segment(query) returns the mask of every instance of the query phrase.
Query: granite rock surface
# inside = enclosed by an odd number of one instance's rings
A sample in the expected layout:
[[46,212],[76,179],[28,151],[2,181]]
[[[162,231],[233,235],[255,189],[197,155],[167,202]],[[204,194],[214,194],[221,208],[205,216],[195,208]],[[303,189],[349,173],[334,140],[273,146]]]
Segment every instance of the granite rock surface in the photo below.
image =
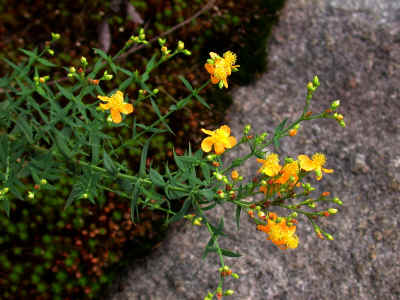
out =
[[[340,111],[344,114],[347,126],[344,130],[334,120],[318,120],[304,123],[297,136],[283,139],[280,154],[294,156],[304,153],[310,155],[317,151],[325,153],[328,159],[326,166],[335,170],[334,174],[328,174],[316,185],[320,191],[331,191],[345,203],[338,214],[321,220],[320,225],[335,237],[335,241],[319,240],[307,220],[300,218],[297,230],[300,241],[299,247],[293,251],[281,251],[269,241],[242,214],[240,231],[236,229],[233,208],[229,205],[217,209],[211,218],[217,220],[224,216],[227,237],[221,239],[222,247],[242,253],[242,258],[227,260],[227,264],[242,277],[238,280],[228,282],[226,287],[237,291],[230,299],[295,299],[299,300],[352,299],[400,300],[400,236],[399,232],[400,196],[400,1],[386,0],[288,0],[286,5],[268,43],[269,59],[268,70],[255,84],[233,90],[234,104],[228,113],[228,119],[234,135],[240,136],[244,125],[251,124],[257,134],[264,131],[271,133],[277,124],[285,118],[294,119],[302,109],[306,93],[306,84],[317,74],[322,84],[313,98],[311,110],[318,112],[327,108],[333,100],[341,99]],[[211,254],[204,260],[199,259],[209,236],[205,228],[194,228],[185,222],[174,224],[162,245],[147,258],[136,262],[123,275],[119,290],[112,293],[109,300],[179,299],[186,300],[203,299],[207,290],[213,290],[217,282],[217,257]],[[253,161],[243,166],[239,173],[251,177],[260,165]],[[239,148],[228,154],[227,160],[248,152],[247,148]]]

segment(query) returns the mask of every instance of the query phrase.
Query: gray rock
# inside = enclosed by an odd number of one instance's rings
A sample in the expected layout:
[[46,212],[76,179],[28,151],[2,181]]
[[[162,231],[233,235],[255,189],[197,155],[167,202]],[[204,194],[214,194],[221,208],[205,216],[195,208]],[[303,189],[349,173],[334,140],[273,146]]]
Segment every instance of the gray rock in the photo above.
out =
[[[230,125],[235,135],[239,136],[245,124],[250,123],[256,132],[266,131],[270,133],[283,118],[294,119],[300,112],[306,93],[306,84],[316,73],[322,82],[313,100],[312,111],[324,111],[334,99],[341,99],[340,111],[344,114],[347,126],[344,130],[332,120],[320,120],[304,123],[297,136],[283,140],[281,152],[295,157],[302,153],[324,152],[327,156],[327,167],[335,169],[335,173],[326,175],[317,185],[320,191],[331,191],[345,203],[339,213],[324,220],[321,225],[335,237],[334,241],[318,240],[307,220],[300,218],[297,229],[301,244],[296,250],[283,252],[277,248],[242,215],[240,231],[236,230],[231,205],[220,206],[211,217],[216,220],[223,216],[228,237],[221,240],[222,246],[244,254],[240,259],[227,259],[227,264],[242,277],[237,281],[228,280],[226,287],[234,289],[237,293],[230,299],[297,299],[301,300],[344,299],[400,299],[400,275],[399,198],[400,136],[399,131],[400,99],[400,59],[400,1],[386,0],[288,0],[285,8],[269,42],[269,70],[255,84],[234,90],[234,104],[229,113]],[[109,300],[164,299],[203,299],[207,290],[213,290],[217,282],[217,258],[212,255],[205,260],[200,259],[204,247],[209,238],[205,228],[195,228],[183,222],[172,227],[164,244],[146,259],[138,262],[129,270],[122,282],[122,291],[113,293]],[[252,160],[239,171],[246,177],[258,170],[258,164]],[[228,159],[246,153],[247,149],[239,147],[228,155]]]

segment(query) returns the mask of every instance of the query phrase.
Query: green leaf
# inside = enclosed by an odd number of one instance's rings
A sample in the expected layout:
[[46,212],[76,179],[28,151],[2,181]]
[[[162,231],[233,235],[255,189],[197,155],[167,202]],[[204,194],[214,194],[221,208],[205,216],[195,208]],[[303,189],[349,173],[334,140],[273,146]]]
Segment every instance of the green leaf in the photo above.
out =
[[205,259],[209,252],[217,251],[216,250],[215,246],[214,248],[213,246],[215,242],[215,240],[214,236],[211,236],[210,239],[207,244],[203,253],[202,258],[203,259]]
[[169,224],[177,221],[183,218],[183,217],[186,213],[190,207],[192,203],[192,198],[190,197],[188,197],[185,201],[180,211],[167,221],[167,224]]
[[132,194],[132,198],[130,204],[130,213],[132,222],[135,222],[135,211],[136,213],[137,217],[137,221],[139,219],[139,215],[138,208],[137,203],[138,205],[138,196],[140,188],[140,184],[139,180],[137,180],[134,187]]
[[169,126],[165,121],[165,117],[162,116],[160,111],[157,105],[153,99],[151,98],[150,98],[152,106],[157,115],[161,121],[171,134],[175,135],[171,128]]
[[149,175],[152,182],[153,183],[158,186],[163,187],[164,187],[166,183],[165,182],[162,176],[155,170],[154,169],[150,169]]
[[208,183],[210,182],[210,168],[208,164],[202,162],[200,165],[201,171],[203,176]]
[[56,82],[57,83],[55,83],[57,87],[63,96],[65,96],[68,100],[75,101],[75,97],[69,89],[65,88],[64,88]]
[[235,252],[229,251],[231,250],[223,249],[221,247],[221,252],[223,256],[232,257],[241,257],[241,254]]
[[192,86],[191,85],[183,76],[181,76],[177,77],[181,80],[187,89],[193,92],[194,91]]
[[65,141],[66,137],[61,133],[59,131],[55,131],[55,143],[57,147],[61,154],[65,156],[66,158],[70,159],[70,158],[73,154],[72,150],[68,147]]
[[237,205],[236,210],[236,215],[235,213],[237,228],[239,231],[240,220],[240,216],[242,207],[239,205]]
[[92,163],[95,165],[97,165],[99,161],[99,153],[100,147],[99,142],[99,138],[92,130],[90,133],[90,142],[92,149]]
[[49,67],[53,67],[58,66],[49,61],[43,58],[37,57],[36,60],[43,65]]
[[200,195],[201,195],[207,199],[208,201],[212,201],[214,198],[215,194],[213,190],[211,189],[204,189],[200,191]]
[[74,184],[71,192],[68,198],[65,206],[64,209],[67,209],[73,202],[75,200],[81,197],[81,196],[84,192],[84,190],[80,182],[78,182]]
[[175,151],[173,148],[173,154],[175,162],[179,169],[184,170],[182,171],[186,171],[187,169],[183,163],[181,159],[181,157],[177,156]]
[[103,154],[104,164],[105,169],[111,173],[111,174],[116,175],[118,170],[114,163],[108,154],[105,150],[103,150]]
[[26,137],[29,143],[32,144],[33,144],[33,137],[32,130],[32,126],[29,125],[27,121],[23,115],[20,115],[16,123],[17,126]]
[[148,139],[142,149],[141,156],[139,171],[139,176],[143,178],[145,177],[146,173],[145,168],[146,170],[146,163],[148,150],[150,143],[151,139],[152,138]]
[[1,205],[3,209],[6,213],[9,218],[10,216],[10,203],[8,198],[5,197],[0,199]]

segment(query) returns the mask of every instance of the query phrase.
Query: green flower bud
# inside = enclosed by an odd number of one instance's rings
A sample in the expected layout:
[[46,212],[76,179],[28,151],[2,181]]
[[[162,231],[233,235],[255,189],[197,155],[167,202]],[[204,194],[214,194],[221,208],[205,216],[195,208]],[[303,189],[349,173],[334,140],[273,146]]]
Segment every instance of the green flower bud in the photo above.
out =
[[222,81],[219,81],[218,85],[221,90],[224,86]]
[[344,121],[342,119],[340,122],[339,120],[339,125],[344,128],[345,126],[346,128],[346,125]]
[[328,211],[330,214],[335,214],[339,211],[335,208],[329,208]]
[[314,76],[313,81],[313,85],[316,87],[320,86],[319,78],[316,76]]
[[229,295],[233,295],[234,293],[234,291],[229,289],[230,290],[226,290],[224,293],[224,295],[229,296]]
[[309,93],[311,93],[315,90],[314,86],[312,82],[309,82],[307,85],[307,89]]
[[248,134],[251,129],[251,125],[249,124],[247,124],[244,128],[244,135],[248,135]]
[[47,184],[47,180],[45,179],[41,179],[40,184],[44,185]]
[[161,47],[164,46],[165,42],[166,44],[166,39],[158,38],[158,42]]
[[76,71],[75,67],[70,67],[69,70],[70,73],[75,73]]
[[86,199],[90,196],[86,193],[85,193],[81,195],[83,196],[81,197],[84,199]]
[[328,233],[324,233],[325,237],[330,240],[334,240],[333,236]]
[[80,60],[83,66],[87,66],[88,64],[87,60],[83,55]]
[[186,49],[184,49],[183,52],[185,55],[190,56],[191,55],[191,51],[190,51]]
[[52,57],[54,54],[54,50],[50,49],[48,49],[47,51]]
[[210,59],[207,59],[207,63],[213,65],[214,65],[214,60]]
[[331,105],[331,109],[333,110],[337,109],[340,105],[340,100],[337,100],[333,101]]
[[178,41],[178,44],[177,49],[179,50],[183,50],[184,48],[184,43],[182,41]]
[[159,89],[153,89],[153,93],[156,94],[160,93],[159,92]]
[[334,197],[332,201],[337,204],[340,205],[344,204],[343,203],[338,197]]
[[240,278],[238,274],[236,273],[232,273],[231,276],[236,279],[239,279]]
[[51,33],[52,40],[55,41],[59,39],[60,39],[60,34],[56,33]]
[[33,192],[29,191],[28,194],[28,198],[30,199],[34,199],[35,196]]
[[113,77],[113,75],[111,74],[107,74],[103,76],[104,80],[108,80],[107,81],[112,79]]
[[139,39],[141,40],[145,40],[146,35],[143,33],[141,34],[139,34]]
[[219,173],[215,173],[215,175],[216,179],[220,181],[223,180],[224,175],[223,177],[223,175]]
[[287,157],[286,156],[285,161],[286,164],[291,163],[295,160],[294,159],[290,157]]

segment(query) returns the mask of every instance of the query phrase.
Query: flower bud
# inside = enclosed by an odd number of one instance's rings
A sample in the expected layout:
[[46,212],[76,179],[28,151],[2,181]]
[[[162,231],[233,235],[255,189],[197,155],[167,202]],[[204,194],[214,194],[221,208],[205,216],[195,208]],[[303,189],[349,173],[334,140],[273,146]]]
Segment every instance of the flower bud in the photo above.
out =
[[158,42],[161,47],[164,46],[165,42],[166,44],[166,39],[158,38]]
[[74,77],[74,74],[70,73],[69,74],[68,72],[67,77],[72,78]]
[[28,194],[28,198],[30,199],[34,199],[35,196],[33,192],[29,191]]
[[44,185],[47,184],[47,180],[45,179],[41,179],[40,184]]
[[76,71],[75,66],[74,68],[73,66],[69,68],[69,72],[71,73],[75,73]]
[[316,76],[314,76],[313,81],[313,85],[316,87],[320,86],[319,78]]
[[59,39],[60,39],[60,34],[56,33],[51,33],[52,40],[55,41]]
[[219,81],[218,86],[221,90],[222,89],[224,85],[223,86],[223,81],[221,81],[223,80]]
[[215,61],[214,63],[214,60],[210,59],[207,59],[207,63],[213,65],[214,65]]
[[54,54],[54,50],[50,49],[48,49],[47,51],[52,57]]
[[146,35],[144,33],[140,33],[142,34],[139,34],[139,39],[141,40],[145,40]]
[[263,211],[259,211],[257,215],[258,215],[259,218],[261,218],[265,217],[265,213]]
[[239,173],[235,170],[233,170],[231,174],[231,178],[234,180],[237,180],[239,177]]
[[332,201],[337,204],[340,205],[344,204],[343,203],[338,197],[334,197]]
[[284,160],[286,164],[292,163],[294,160],[294,159],[290,157],[286,157]]
[[219,198],[223,199],[225,197],[225,193],[224,192],[220,192],[222,193],[219,193],[218,197],[219,195]]
[[292,212],[289,216],[289,217],[294,218],[295,218],[299,215],[298,214],[297,212]]
[[153,93],[156,94],[160,93],[159,92],[159,89],[153,89]]
[[244,128],[244,135],[248,135],[248,134],[251,129],[251,125],[249,124],[247,124]]
[[223,179],[222,179],[225,184],[228,184],[229,182],[228,178],[225,176],[223,176]]
[[85,193],[81,195],[83,196],[81,197],[84,199],[86,199],[90,196],[86,193]]
[[295,125],[294,128],[295,129],[299,129],[300,128],[300,124],[299,123]]
[[297,130],[296,129],[293,129],[289,130],[289,135],[291,136],[295,136],[297,134]]
[[83,66],[87,66],[88,64],[87,60],[83,55],[80,60]]
[[193,225],[197,226],[201,226],[202,225],[201,221],[203,220],[201,219],[203,218],[199,217],[195,219],[194,218]]
[[340,105],[340,100],[337,100],[333,101],[331,105],[331,109],[333,110],[337,109]]
[[307,89],[309,93],[312,93],[314,90],[314,86],[312,82],[309,82],[307,85]]
[[333,236],[328,233],[324,233],[325,237],[330,240],[334,240]]
[[224,179],[222,178],[225,177],[221,174],[216,172],[214,175],[216,178],[216,179],[220,181]]
[[243,176],[239,176],[238,180],[241,181],[243,180]]
[[239,279],[239,275],[236,273],[232,273],[231,276],[236,279]]
[[345,126],[346,128],[346,125],[344,121],[342,119],[339,123],[340,126],[344,128]]
[[178,44],[177,49],[179,50],[183,50],[184,48],[184,43],[182,41],[178,41]]
[[103,76],[104,80],[108,80],[107,81],[112,79],[113,77],[113,75],[111,74],[106,74],[104,75]]
[[234,291],[229,289],[230,290],[226,290],[224,293],[224,295],[229,296],[234,294]]
[[107,117],[107,122],[110,123],[112,123],[113,122],[111,114]]
[[190,51],[186,49],[184,51],[183,49],[183,53],[188,56],[190,56],[191,55],[191,51]]
[[316,207],[316,204],[313,202],[306,204],[309,206],[307,207],[314,208]]
[[329,208],[328,211],[330,214],[335,214],[339,211],[335,208]]
[[9,189],[10,188],[6,187],[2,190],[3,194],[4,194],[8,193]]

